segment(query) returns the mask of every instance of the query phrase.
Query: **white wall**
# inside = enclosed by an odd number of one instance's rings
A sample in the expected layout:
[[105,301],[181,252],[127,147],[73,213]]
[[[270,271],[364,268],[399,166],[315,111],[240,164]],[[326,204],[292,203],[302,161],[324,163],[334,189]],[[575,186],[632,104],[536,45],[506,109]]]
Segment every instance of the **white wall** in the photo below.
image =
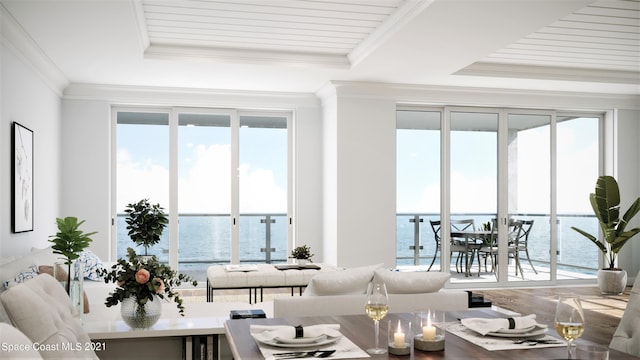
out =
[[294,129],[295,146],[296,150],[294,161],[295,173],[295,201],[294,206],[296,215],[294,224],[295,232],[296,246],[307,244],[315,255],[313,260],[318,262],[326,260],[322,242],[322,180],[322,154],[319,150],[322,146],[322,120],[319,105],[311,107],[307,106],[297,108],[295,112],[296,118]]
[[108,102],[103,100],[63,100],[63,113],[61,139],[62,169],[62,181],[60,191],[63,200],[61,209],[64,216],[73,216],[85,221],[81,228],[84,232],[95,231],[99,232],[92,236],[93,241],[88,248],[105,260],[110,258],[109,245],[111,227],[110,212],[111,197],[110,186],[111,161],[110,150],[110,106]]
[[[60,190],[61,165],[60,144],[61,100],[56,93],[30,64],[3,43],[0,49],[1,82],[0,99],[1,104],[0,135],[0,205],[0,257],[14,256],[28,252],[33,247],[49,247],[48,237],[55,234],[57,229],[55,219],[61,216],[60,209],[61,203]],[[12,124],[15,121],[28,128],[34,132],[34,231],[14,234],[12,230],[11,217],[11,195],[12,191],[11,178],[12,170],[11,159],[12,155],[11,144]]]
[[[617,145],[615,150],[617,154],[618,162],[616,169],[617,174],[616,176],[620,187],[621,197],[621,210],[626,211],[634,200],[640,196],[640,111],[636,110],[619,110],[617,113]],[[640,270],[640,234],[638,234],[627,243],[619,253],[619,266],[628,271],[628,283],[631,285]],[[640,227],[640,215],[638,213],[631,223],[628,228]]]
[[325,241],[335,248],[335,264],[350,267],[381,263],[389,267],[395,266],[395,119],[396,104],[392,99],[382,99],[351,97],[342,94],[339,85],[335,94],[330,91],[325,95],[326,112],[324,118],[327,123],[325,127],[325,169],[325,205],[329,205],[324,213],[326,225]]

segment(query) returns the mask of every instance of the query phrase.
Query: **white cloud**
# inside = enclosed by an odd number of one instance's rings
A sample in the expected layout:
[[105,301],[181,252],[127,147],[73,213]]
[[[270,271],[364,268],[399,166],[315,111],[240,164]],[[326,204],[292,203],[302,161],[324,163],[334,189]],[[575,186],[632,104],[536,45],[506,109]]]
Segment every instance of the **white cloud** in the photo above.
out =
[[[209,146],[199,145],[195,149],[192,157],[184,158],[182,166],[188,163],[189,167],[178,179],[179,197],[178,212],[183,213],[230,213],[231,196],[230,151],[229,145],[213,145]],[[168,192],[169,170],[150,161],[134,161],[127,150],[119,150],[118,155],[118,212],[123,211],[126,204],[150,197],[152,203],[159,203],[168,210],[169,205]],[[241,195],[240,213],[271,212],[287,213],[287,191],[276,184],[274,175],[271,170],[253,167],[249,164],[242,164],[239,170]]]

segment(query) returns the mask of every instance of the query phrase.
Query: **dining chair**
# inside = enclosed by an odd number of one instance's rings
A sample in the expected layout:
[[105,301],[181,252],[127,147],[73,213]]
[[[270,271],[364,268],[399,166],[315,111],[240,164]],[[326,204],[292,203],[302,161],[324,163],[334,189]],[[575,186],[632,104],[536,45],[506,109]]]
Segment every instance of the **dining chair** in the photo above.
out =
[[[516,246],[518,253],[524,251],[526,255],[528,261],[531,267],[535,274],[538,274],[537,270],[536,270],[531,261],[528,249],[528,241],[531,230],[535,220],[520,220],[522,223],[522,230],[519,236],[516,241]],[[517,258],[520,259],[519,253]]]
[[[470,248],[468,243],[469,239],[462,237],[453,237],[452,235],[450,245],[450,250],[459,253],[456,262],[456,272],[462,272],[469,273],[469,267],[473,264],[476,252],[475,242]],[[472,232],[476,231],[474,219],[450,219],[450,232]],[[463,268],[462,261],[463,257],[467,257]],[[469,256],[471,256],[471,261],[467,261]],[[480,261],[478,258],[478,266],[480,266]]]
[[[484,245],[477,251],[484,256],[485,271],[487,271],[487,258],[491,259],[491,271],[497,276],[498,261],[497,260],[499,251],[498,248],[498,237],[496,231],[497,227],[497,223],[496,219],[492,219],[491,235],[486,239]],[[514,259],[515,265],[515,275],[518,276],[518,270],[520,270],[520,274],[524,280],[524,275],[520,263],[518,254],[517,241],[521,236],[523,228],[523,221],[510,220],[508,228],[508,256]]]
[[[433,258],[431,263],[427,271],[429,271],[435,262],[437,255],[441,248],[441,220],[430,220],[430,224],[434,234],[435,245],[435,249]],[[453,251],[458,253],[456,260],[456,272],[462,272],[459,269],[459,265],[462,259],[462,255],[464,252],[464,245],[454,245],[452,240],[450,248],[450,262],[452,258]]]

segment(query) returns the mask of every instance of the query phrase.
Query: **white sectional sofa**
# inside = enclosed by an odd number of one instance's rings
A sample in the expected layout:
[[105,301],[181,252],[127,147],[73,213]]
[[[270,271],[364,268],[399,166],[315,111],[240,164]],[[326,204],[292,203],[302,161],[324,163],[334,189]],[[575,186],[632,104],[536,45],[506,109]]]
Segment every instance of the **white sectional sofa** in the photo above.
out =
[[393,313],[402,312],[410,312],[429,309],[446,311],[451,310],[468,310],[468,292],[461,290],[447,289],[443,288],[451,275],[444,273],[419,271],[413,272],[397,271],[383,268],[379,265],[364,267],[346,269],[314,276],[302,296],[297,297],[275,298],[273,302],[273,311],[274,317],[340,315],[363,314],[366,300],[366,291],[371,282],[380,281],[386,284],[389,300],[389,311]]

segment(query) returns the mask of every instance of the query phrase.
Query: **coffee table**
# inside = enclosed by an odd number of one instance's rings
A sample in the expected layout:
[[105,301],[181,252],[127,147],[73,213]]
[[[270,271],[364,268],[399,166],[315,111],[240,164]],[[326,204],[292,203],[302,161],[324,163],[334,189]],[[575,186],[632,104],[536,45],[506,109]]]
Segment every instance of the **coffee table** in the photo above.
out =
[[[365,315],[350,315],[346,316],[330,316],[240,320],[229,320],[225,322],[225,326],[227,337],[234,359],[238,360],[249,359],[262,359],[260,351],[256,342],[249,333],[250,324],[304,326],[334,323],[340,324],[340,332],[361,348],[365,349],[373,345],[373,322]],[[566,347],[542,348],[534,348],[519,350],[488,351],[448,332],[445,339],[445,350],[438,352],[428,352],[414,351],[414,359],[537,359],[559,359],[566,358]],[[469,317],[485,317],[490,318],[505,317],[504,314],[488,309],[470,310],[446,313],[447,321],[456,321],[460,318]],[[610,359],[637,359],[639,358],[610,349]],[[413,314],[390,314],[384,319],[395,320],[402,319],[406,321],[412,320]],[[387,339],[386,327],[380,326],[380,339]],[[396,356],[388,354],[381,358],[398,359],[406,359],[408,356]],[[594,344],[587,341],[578,339],[576,344]],[[555,335],[554,331],[550,330],[549,335]]]

